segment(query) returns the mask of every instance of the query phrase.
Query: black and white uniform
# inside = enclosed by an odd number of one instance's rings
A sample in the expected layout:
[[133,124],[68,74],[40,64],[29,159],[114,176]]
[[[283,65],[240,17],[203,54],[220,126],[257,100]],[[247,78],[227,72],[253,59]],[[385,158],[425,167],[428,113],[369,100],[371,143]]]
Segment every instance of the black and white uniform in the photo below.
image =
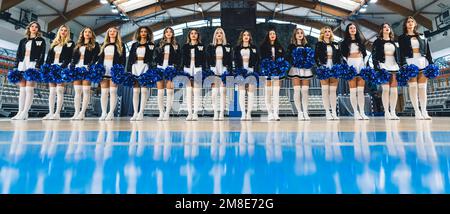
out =
[[210,44],[207,49],[207,53],[208,65],[212,71],[213,71],[216,76],[220,76],[226,71],[231,71],[232,65],[232,49],[230,45],[228,44],[222,45],[220,44],[216,45]]
[[99,45],[96,41],[94,47],[90,51],[86,44],[81,46],[73,52],[72,63],[75,67],[79,68],[83,67],[88,68],[98,60],[98,56],[100,49]]
[[[110,78],[111,76],[111,69],[115,64],[119,64],[123,66],[125,66],[126,56],[125,50],[125,46],[122,42],[122,53],[119,53],[116,47],[115,43],[110,43],[105,47],[103,51],[100,55],[98,61],[99,64],[103,64],[105,68],[105,73],[104,77],[106,78]],[[106,56],[110,56],[107,58],[113,57],[113,59],[106,59],[105,60]]]
[[[248,46],[250,47],[237,46],[234,50],[234,57],[235,67],[238,68],[242,68],[247,70],[249,74],[254,72],[257,70],[257,66],[259,62],[259,58],[256,46],[252,45]],[[248,60],[243,60],[246,59]]]
[[[179,45],[174,46],[169,43],[167,43],[160,47],[156,48],[155,58],[155,62],[156,62],[158,68],[164,69],[170,66],[176,67],[177,69],[180,64],[180,52],[178,46]],[[164,59],[164,54],[169,54],[169,58],[168,59]]]
[[[331,68],[334,64],[338,64],[342,63],[342,55],[340,49],[339,44],[335,42],[330,43],[326,43],[322,41],[323,42],[318,42],[316,43],[315,54],[315,59],[317,66],[321,66],[323,65],[329,68]],[[331,59],[327,57],[331,55]]]
[[[311,69],[301,68],[293,67],[289,70],[288,77],[292,78],[309,79],[313,77],[313,73],[312,73]],[[293,63],[293,59],[292,54],[295,49],[306,48],[311,48],[309,44],[305,44],[303,47],[302,45],[290,44],[287,50],[286,57],[291,64]]]
[[[25,38],[20,41],[19,43],[16,60],[15,67],[16,68],[20,71],[24,71],[31,68],[39,68],[44,62],[46,45],[45,40],[40,37],[35,37],[37,38],[29,39]],[[26,52],[30,52],[31,53],[27,56],[26,57]]]
[[394,41],[390,40],[387,41],[381,38],[379,38],[374,42],[373,46],[372,57],[374,68],[378,70],[380,69],[384,69],[392,73],[395,73],[399,71],[398,59],[398,55],[399,53],[398,48]]
[[[341,45],[342,55],[346,58],[348,66],[353,66],[356,70],[358,74],[360,73],[361,69],[365,67],[365,60],[364,60],[367,55],[366,50],[363,44],[353,41],[348,42],[344,41]],[[361,54],[361,57],[354,58],[352,57],[348,57],[352,54]]]
[[[432,64],[432,60],[431,55],[429,48],[428,42],[424,39],[419,36],[414,36],[402,35],[400,39],[399,37],[399,43],[401,47],[401,55],[406,62],[406,64],[410,65],[414,64],[415,65],[421,70],[425,68],[430,64]],[[412,49],[416,49],[416,48],[420,49],[420,53],[413,53]],[[408,45],[408,39],[410,44],[409,48],[408,48],[407,43]],[[405,49],[409,49],[409,51],[405,51],[407,50]],[[401,39],[402,41],[401,43],[400,41]]]
[[[50,49],[47,55],[46,63],[49,64],[55,64],[59,65],[63,68],[66,68],[70,63],[72,59],[73,51],[75,44],[71,41],[69,42],[63,46],[64,45],[58,45],[51,48]],[[54,57],[59,54],[59,58]]]
[[184,72],[188,73],[191,77],[195,75],[197,72],[201,72],[206,66],[206,55],[205,57],[206,48],[200,43],[194,45],[189,44],[185,44],[182,49],[182,63]]
[[[281,45],[277,44],[272,45],[270,44],[265,43],[261,45],[260,50],[260,56],[261,60],[265,59],[276,60],[279,58],[280,58],[284,57],[285,53],[283,48]],[[268,77],[269,79],[271,78],[269,77]]]
[[138,76],[139,76],[150,69],[153,65],[153,54],[155,49],[155,45],[152,43],[140,44],[139,42],[135,42],[132,46],[130,51],[129,56],[127,67],[127,71],[132,73],[133,75]]

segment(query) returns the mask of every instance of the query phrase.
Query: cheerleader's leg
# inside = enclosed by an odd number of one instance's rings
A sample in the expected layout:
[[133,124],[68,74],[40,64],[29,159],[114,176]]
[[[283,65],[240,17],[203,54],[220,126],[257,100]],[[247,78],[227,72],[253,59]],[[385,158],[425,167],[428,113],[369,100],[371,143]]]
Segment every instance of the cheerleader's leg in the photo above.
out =
[[329,90],[330,86],[329,85],[328,86],[329,82],[328,80],[321,80],[321,87],[323,106],[324,106],[325,114],[327,120],[331,120],[333,119],[330,112],[330,94]]
[[24,109],[24,105],[26,96],[26,84],[22,86],[22,82],[21,85],[19,87],[19,92],[18,105],[18,109],[17,113],[13,118],[12,116],[11,120],[16,120],[20,114]]
[[415,117],[417,120],[421,120],[424,119],[420,110],[419,110],[417,86],[417,78],[412,78],[408,84],[408,89],[411,102],[415,112]]
[[212,87],[211,92],[211,96],[213,112],[214,112],[213,120],[215,121],[219,120],[219,115],[218,102],[217,98],[218,98],[219,91],[219,87],[218,87],[214,84]]
[[269,121],[274,120],[273,110],[272,105],[272,95],[273,91],[272,86],[272,81],[270,80],[266,80],[265,93],[265,103],[268,114],[268,119]]
[[276,80],[274,81],[273,90],[273,100],[272,104],[273,108],[273,116],[274,120],[278,121],[280,120],[279,115],[279,105],[280,99],[279,95],[280,91],[280,86],[281,82],[280,80]]
[[106,116],[105,120],[112,121],[114,118],[114,113],[116,108],[117,102],[117,85],[115,85],[111,80],[110,85],[110,111],[108,113],[107,118]]
[[157,83],[157,100],[159,112],[159,116],[157,120],[160,121],[164,119],[164,81],[160,81],[158,82]]
[[110,91],[109,84],[109,80],[102,80],[101,85],[101,107],[102,113],[100,118],[99,119],[100,121],[104,121],[106,119],[107,115],[108,100]]
[[87,108],[88,108],[90,100],[91,95],[90,92],[91,87],[90,82],[87,81],[83,81],[83,87],[82,85],[83,94],[82,103],[82,107],[80,112],[77,118],[75,119],[80,120],[84,120]]
[[53,117],[54,120],[59,120],[60,118],[60,114],[62,107],[64,99],[64,86],[63,84],[59,84],[56,88],[57,96],[57,102],[56,109],[55,113]]
[[141,94],[140,101],[140,107],[139,111],[138,116],[136,119],[136,120],[141,121],[144,119],[144,111],[147,103],[149,91],[149,89],[145,87],[141,87],[140,90]]
[[54,110],[56,102],[55,103],[56,93],[56,85],[52,84],[49,84],[49,94],[48,98],[49,106],[49,113],[42,119],[45,120],[52,120],[54,115]]
[[399,120],[399,118],[396,114],[396,109],[398,97],[398,90],[397,86],[398,86],[395,74],[393,74],[391,78],[390,85],[390,98],[389,102],[390,106],[390,113],[393,120]]
[[388,83],[382,85],[382,102],[385,113],[385,119],[387,120],[391,120],[392,118],[389,108],[390,104],[390,87]]
[[81,81],[77,81],[75,82],[74,83],[74,93],[75,91],[74,98],[74,105],[75,111],[73,117],[72,116],[71,120],[76,120],[74,119],[78,118],[78,114],[80,113],[81,106],[81,102],[82,88]]
[[225,86],[221,86],[220,89],[220,109],[219,120],[224,120],[224,115],[226,104],[226,88]]
[[297,110],[298,114],[298,120],[304,120],[302,108],[301,103],[301,81],[299,78],[295,78],[292,80],[294,87],[293,85],[294,92],[293,96],[295,106]]
[[134,110],[133,115],[130,120],[133,121],[135,121],[137,119],[139,111],[139,105],[140,91],[141,91],[139,86],[136,84],[133,88],[133,112]]
[[302,83],[301,94],[302,100],[303,116],[304,120],[310,120],[310,118],[308,112],[309,93],[309,80],[302,80],[303,84]]
[[419,74],[418,94],[421,112],[423,117],[427,120],[431,120],[431,118],[428,114],[427,109],[427,81],[423,74]]

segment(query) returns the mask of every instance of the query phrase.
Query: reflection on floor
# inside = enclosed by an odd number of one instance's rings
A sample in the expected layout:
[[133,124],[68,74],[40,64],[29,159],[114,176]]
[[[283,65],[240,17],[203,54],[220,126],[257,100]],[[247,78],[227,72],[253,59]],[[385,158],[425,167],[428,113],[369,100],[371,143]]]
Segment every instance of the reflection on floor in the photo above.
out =
[[0,193],[450,193],[450,118],[436,118],[432,121],[416,121],[409,118],[398,121],[386,121],[378,119],[369,121],[342,120],[338,122],[319,120],[304,122],[284,118],[281,122],[200,121],[190,122],[179,120],[161,122],[150,120],[139,122],[130,122],[124,119],[111,122],[85,121],[0,121]]

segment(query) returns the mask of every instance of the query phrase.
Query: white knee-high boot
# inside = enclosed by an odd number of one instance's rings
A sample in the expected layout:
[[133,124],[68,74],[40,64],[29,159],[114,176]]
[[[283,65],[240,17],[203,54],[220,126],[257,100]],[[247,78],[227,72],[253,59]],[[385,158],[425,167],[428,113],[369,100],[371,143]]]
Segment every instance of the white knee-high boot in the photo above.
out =
[[56,97],[57,91],[56,87],[49,87],[49,94],[48,98],[49,106],[49,113],[42,119],[45,120],[52,120],[55,112],[54,111],[55,106],[56,102]]
[[309,114],[308,112],[309,94],[309,86],[302,86],[301,93],[302,99],[303,117],[306,120],[310,120]]
[[408,85],[410,99],[415,112],[415,118],[420,120],[423,119],[424,119],[418,105],[419,105],[418,102],[417,84],[417,82],[411,82],[413,83],[408,83],[409,87]]
[[252,112],[254,101],[254,92],[252,91],[248,91],[248,104],[247,109],[246,120],[252,120],[251,114]]
[[110,111],[108,113],[107,118],[106,116],[105,120],[109,120],[109,121],[113,120],[117,102],[117,87],[110,87]]
[[24,105],[26,96],[26,87],[19,87],[19,91],[18,104],[18,109],[17,113],[13,118],[12,116],[11,120],[16,120],[20,114],[24,109]]
[[273,94],[272,86],[265,86],[265,103],[268,114],[268,120],[274,120],[274,117],[272,105],[272,92]]
[[202,89],[197,87],[194,87],[194,107],[193,120],[198,120],[198,111],[199,113],[202,107]]
[[87,109],[90,101],[90,92],[91,86],[82,86],[83,97],[82,100],[82,105],[81,110],[76,119],[79,120],[84,120],[86,112]]
[[147,103],[149,91],[149,89],[144,87],[142,87],[140,88],[141,94],[140,107],[138,117],[137,116],[136,120],[140,120],[140,121],[144,119],[144,111]]
[[365,113],[365,100],[364,87],[357,87],[357,96],[358,100],[359,112],[361,116],[364,120],[369,120],[369,118]]
[[20,120],[27,120],[28,118],[28,113],[32,105],[33,100],[34,96],[34,87],[30,86],[26,86],[26,96],[24,104],[24,108],[22,112],[18,117],[17,119]]
[[226,87],[220,87],[220,107],[219,120],[224,120],[224,115],[226,104]]
[[102,113],[100,118],[98,119],[101,120],[105,120],[107,116],[108,99],[110,90],[109,88],[102,88],[101,91],[101,107]]
[[334,120],[338,120],[339,118],[337,116],[337,86],[330,86],[330,104],[331,106],[332,116]]
[[166,111],[165,111],[163,120],[169,120],[170,115],[170,111],[171,111],[174,99],[174,89],[166,89],[167,95]]
[[192,100],[193,88],[191,87],[186,87],[186,103],[187,107],[188,115],[186,119],[188,121],[192,120],[193,117],[192,112]]
[[350,102],[354,112],[354,118],[357,120],[361,120],[363,119],[360,114],[357,107],[358,102],[357,101],[357,88],[350,88]]
[[245,96],[246,90],[244,89],[239,89],[239,105],[241,112],[241,120],[246,120],[246,109]]
[[302,120],[304,119],[303,114],[301,103],[301,86],[294,86],[294,95],[293,93],[294,99],[294,103],[298,113],[298,120]]
[[164,89],[158,89],[157,92],[157,100],[159,112],[159,116],[157,120],[161,121],[162,119],[163,121],[164,115]]
[[140,92],[140,88],[133,88],[133,102],[132,100],[133,108],[133,115],[130,120],[133,121],[135,121],[137,119],[139,110],[139,104]]
[[81,108],[81,104],[82,86],[80,85],[74,85],[74,93],[75,91],[74,98],[74,105],[75,111],[73,117],[71,119],[73,120],[77,118],[78,118],[78,114],[80,113]]
[[60,118],[60,113],[63,105],[64,97],[64,86],[58,86],[56,87],[57,97],[57,102],[56,109],[55,113],[53,117],[54,120],[59,120]]
[[428,115],[427,108],[427,83],[419,83],[418,86],[418,95],[420,106],[421,111],[422,115],[426,120],[430,120],[432,118]]
[[333,119],[330,112],[330,98],[329,85],[322,85],[321,87],[322,95],[322,99],[325,112],[325,115],[327,120],[331,120]]
[[215,87],[214,86],[211,90],[211,98],[213,111],[214,113],[213,120],[219,120],[219,115],[218,102],[217,97],[218,99],[219,88]]
[[391,87],[390,90],[389,104],[390,110],[390,114],[392,119],[397,120],[400,118],[396,115],[396,108],[398,96],[398,91],[397,87]]
[[279,96],[280,90],[280,86],[273,86],[273,103],[272,101],[274,116],[274,120],[280,121],[279,114],[279,103],[280,99]]
[[390,92],[390,88],[389,84],[383,84],[382,87],[382,102],[385,113],[385,119],[389,120],[392,119],[389,108],[390,102],[389,104],[390,100],[389,94]]

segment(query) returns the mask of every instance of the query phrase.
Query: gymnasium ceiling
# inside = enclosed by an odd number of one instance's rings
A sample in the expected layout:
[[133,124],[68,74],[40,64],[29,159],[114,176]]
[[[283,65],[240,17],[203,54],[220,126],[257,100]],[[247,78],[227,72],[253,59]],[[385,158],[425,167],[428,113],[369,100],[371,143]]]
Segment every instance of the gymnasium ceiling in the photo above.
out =
[[[109,26],[121,26],[122,36],[128,41],[138,26],[150,26],[154,32],[165,27],[193,21],[215,18],[220,18],[220,1],[196,0],[104,0],[102,4],[100,0],[7,0],[3,0],[1,7],[2,11],[15,7],[29,10],[36,14],[47,23],[47,31],[54,31],[62,24],[66,23],[71,27],[73,32],[77,33],[85,26],[93,27],[98,35],[103,34]],[[352,21],[358,22],[365,37],[373,41],[379,25],[386,22],[395,24],[397,31],[405,17],[410,15],[415,17],[419,24],[424,27],[423,30],[432,29],[434,17],[441,13],[443,9],[450,7],[450,0],[430,0],[426,1],[420,0],[354,0],[265,0],[257,2],[257,17],[260,18],[281,20],[300,24],[315,28],[319,28],[325,24],[332,26],[338,35],[343,31],[347,22]],[[112,5],[117,7],[118,13],[112,12]],[[365,12],[361,9],[366,3]]]

